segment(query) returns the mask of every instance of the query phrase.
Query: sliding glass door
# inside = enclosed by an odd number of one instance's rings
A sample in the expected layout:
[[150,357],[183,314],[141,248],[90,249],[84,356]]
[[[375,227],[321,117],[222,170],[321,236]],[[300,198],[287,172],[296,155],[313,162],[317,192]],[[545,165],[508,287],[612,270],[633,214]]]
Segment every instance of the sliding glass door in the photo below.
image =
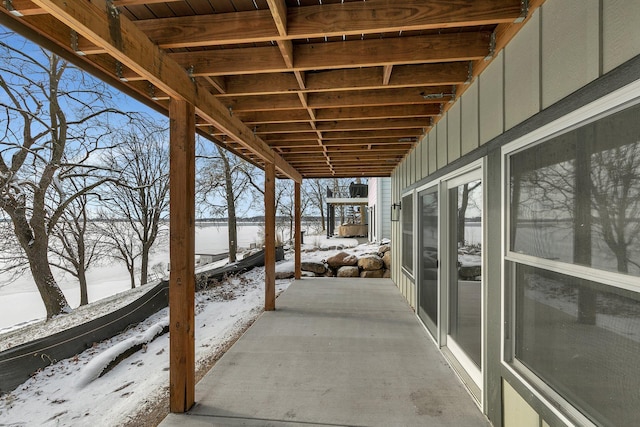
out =
[[447,284],[448,290],[447,340],[446,345],[458,361],[466,373],[481,390],[482,386],[482,297],[483,293],[482,272],[482,191],[481,170],[477,170],[447,182],[447,203],[448,277]]
[[418,287],[418,315],[438,342],[439,290],[439,253],[438,224],[439,210],[437,187],[419,193],[420,224],[419,229],[420,248],[419,261],[420,267]]

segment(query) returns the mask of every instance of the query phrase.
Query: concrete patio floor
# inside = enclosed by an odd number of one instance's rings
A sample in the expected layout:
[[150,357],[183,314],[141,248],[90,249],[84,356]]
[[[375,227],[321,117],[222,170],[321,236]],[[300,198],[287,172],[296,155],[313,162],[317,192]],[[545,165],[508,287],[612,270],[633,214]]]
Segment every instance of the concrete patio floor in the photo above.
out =
[[177,426],[289,426],[294,425],[343,426],[485,426],[489,424],[429,337],[393,283],[387,279],[366,279],[306,278],[295,282],[277,300],[275,312],[265,312],[196,386],[196,405],[186,414],[170,414],[160,425],[164,427]]

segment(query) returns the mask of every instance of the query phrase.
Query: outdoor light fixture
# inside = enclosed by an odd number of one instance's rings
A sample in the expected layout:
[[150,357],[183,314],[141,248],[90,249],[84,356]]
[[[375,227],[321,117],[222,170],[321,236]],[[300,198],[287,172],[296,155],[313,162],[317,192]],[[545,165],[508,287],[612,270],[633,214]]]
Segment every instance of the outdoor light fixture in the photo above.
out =
[[399,203],[393,203],[391,206],[391,222],[395,222],[399,221],[400,218],[401,202],[397,202]]

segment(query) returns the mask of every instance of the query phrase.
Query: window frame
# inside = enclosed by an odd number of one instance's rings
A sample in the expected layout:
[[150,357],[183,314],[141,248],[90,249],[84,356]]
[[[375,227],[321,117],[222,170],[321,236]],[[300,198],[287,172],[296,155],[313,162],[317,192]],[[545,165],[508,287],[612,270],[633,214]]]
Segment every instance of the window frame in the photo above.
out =
[[511,228],[510,165],[512,156],[574,130],[626,109],[640,104],[640,79],[593,102],[575,110],[556,120],[512,141],[501,148],[502,217],[501,256],[502,263],[501,280],[502,307],[501,314],[501,365],[560,419],[568,424],[578,423],[589,426],[596,425],[560,394],[553,389],[515,357],[516,311],[515,272],[517,264],[545,269],[554,272],[600,283],[612,287],[639,293],[638,276],[560,261],[552,260],[511,251],[510,232]]
[[[402,239],[401,244],[402,251],[401,260],[401,267],[404,274],[412,280],[415,278],[416,254],[415,228],[416,224],[415,225],[416,220],[414,212],[415,208],[415,197],[414,190],[401,194],[401,200],[400,223]],[[411,253],[409,257],[406,257],[405,252],[405,234],[409,234],[411,237]],[[410,211],[411,220],[410,223],[410,233],[405,233],[405,212]],[[411,201],[411,207],[407,208],[405,201],[408,197]],[[404,262],[410,260],[412,266],[407,266]]]

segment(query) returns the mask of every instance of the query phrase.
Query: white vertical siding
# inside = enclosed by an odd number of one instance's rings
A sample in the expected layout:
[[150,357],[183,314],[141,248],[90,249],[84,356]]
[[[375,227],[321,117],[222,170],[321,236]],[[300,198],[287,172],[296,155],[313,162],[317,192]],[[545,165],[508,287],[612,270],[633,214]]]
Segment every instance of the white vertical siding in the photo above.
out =
[[636,0],[603,0],[603,70],[605,73],[627,61],[640,53],[640,1]]
[[542,31],[542,107],[545,108],[570,94],[598,77],[600,60],[599,47],[599,0],[556,0],[545,3],[541,10]]
[[504,55],[501,51],[500,53],[479,77],[479,113],[480,135],[480,144],[483,144],[501,134],[504,130],[504,105],[503,101],[504,95],[503,63]]
[[505,128],[509,129],[537,113],[540,109],[540,12],[538,9],[528,23],[507,46],[504,53],[505,69],[505,107]]
[[446,115],[438,122],[436,131],[437,135],[437,165],[438,169],[439,169],[447,165],[448,151],[447,140],[447,119]]
[[468,88],[459,101],[461,105],[461,146],[463,155],[468,153],[478,147],[479,130],[478,111],[478,83],[476,81]]
[[432,130],[428,135],[428,168],[429,174],[434,173],[437,169],[437,133]]
[[450,109],[447,114],[448,132],[448,142],[447,146],[448,152],[448,161],[450,162],[460,158],[461,147],[460,128],[460,103],[456,102]]

